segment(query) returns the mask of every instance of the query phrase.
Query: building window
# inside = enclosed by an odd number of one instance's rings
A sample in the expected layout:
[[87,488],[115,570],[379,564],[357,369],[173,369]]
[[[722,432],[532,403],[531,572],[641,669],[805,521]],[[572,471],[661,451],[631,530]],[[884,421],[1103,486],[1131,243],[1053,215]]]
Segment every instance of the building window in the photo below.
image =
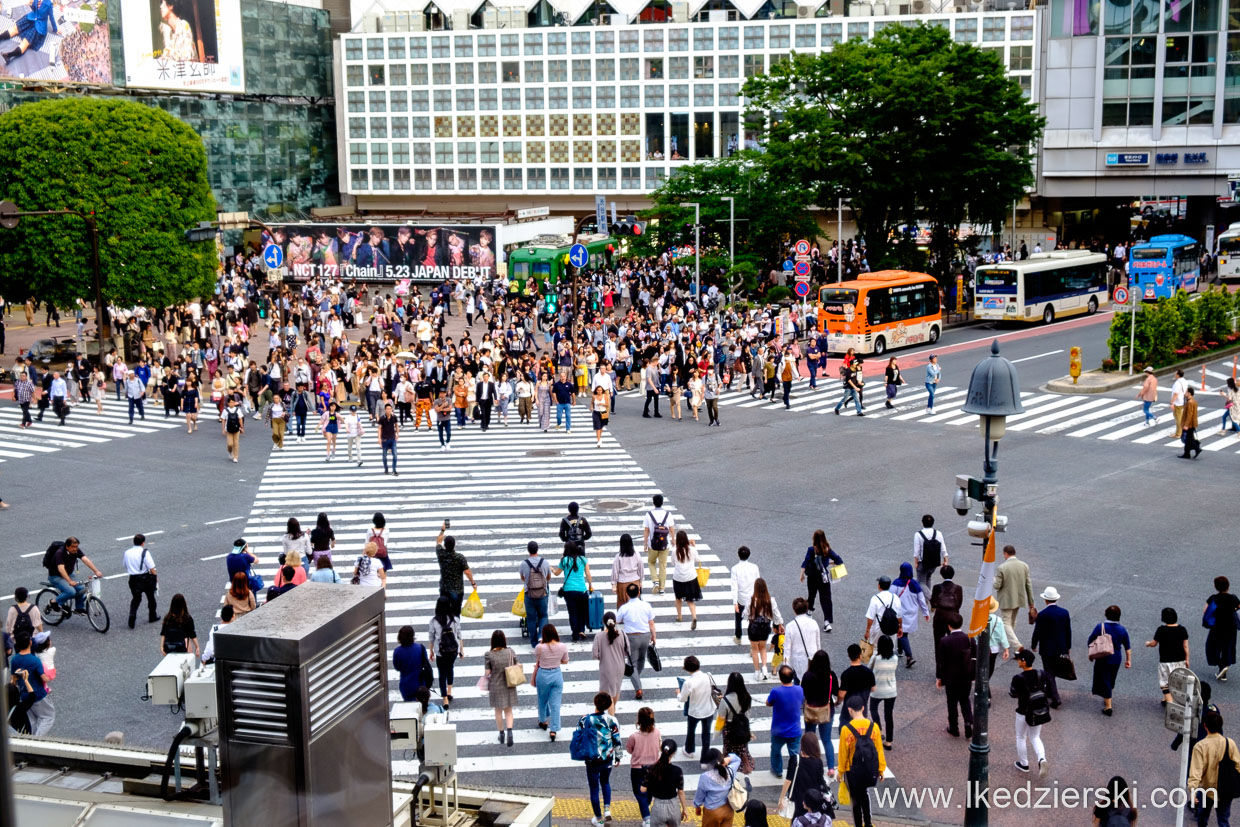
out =
[[668,90],[668,102],[670,107],[674,108],[687,107],[689,103],[688,84],[671,84]]
[[400,190],[407,191],[411,189],[411,171],[408,169],[398,169],[393,170],[394,190]]
[[688,57],[671,57],[669,60],[669,68],[668,75],[669,79],[678,80],[683,80],[688,79],[689,69],[689,61]]
[[676,28],[668,30],[668,50],[673,52],[678,51],[688,51],[689,41],[688,30],[683,28]]
[[452,142],[441,142],[435,142],[435,163],[438,165],[449,165],[453,164],[454,148]]
[[371,165],[388,165],[388,154],[387,145],[383,143],[371,143]]
[[694,85],[694,106],[714,106],[714,85],[709,83],[699,83]]
[[550,189],[555,190],[564,190],[568,189],[569,171],[567,168],[553,167],[550,171]]
[[694,51],[712,51],[714,47],[714,31],[708,27],[696,27],[694,31]]
[[365,85],[365,73],[363,67],[359,65],[350,65],[346,67],[346,85],[352,87],[360,87]]
[[1020,46],[1014,46],[1009,47],[1009,69],[1015,71],[1032,70],[1032,45]]
[[[847,29],[848,41],[866,41],[869,37],[869,23],[863,22],[856,23],[850,22]],[[973,21],[975,26],[977,21]]]
[[569,143],[566,141],[550,141],[550,161],[553,163],[567,163],[569,160]]
[[616,160],[615,153],[616,146],[615,141],[599,141],[597,145],[597,159],[599,163],[613,164]]
[[531,164],[542,164],[546,162],[546,146],[544,141],[531,141],[526,146],[526,152],[527,162]]
[[366,112],[365,97],[365,92],[348,92],[348,112]]
[[528,170],[527,179],[527,189],[534,190],[546,190],[546,169],[537,168]]
[[436,190],[454,190],[454,171],[450,169],[436,169]]
[[450,75],[451,73],[451,64],[445,62],[433,66],[432,70],[433,86],[446,87],[451,85]]
[[621,169],[621,188],[625,190],[637,190],[641,188],[641,169],[634,167],[626,167]]
[[363,45],[361,39],[351,38],[345,40],[345,59],[348,61],[357,61],[363,59]]
[[499,170],[496,168],[483,168],[481,171],[482,190],[499,190]]
[[732,26],[720,28],[718,34],[719,50],[735,50],[739,48],[739,31],[738,27]]
[[622,58],[620,61],[620,79],[624,81],[639,80],[639,63],[638,59],[632,58]]
[[664,58],[649,58],[645,60],[646,66],[645,78],[653,80],[661,80],[665,78],[664,67]]
[[611,32],[595,32],[595,54],[610,54],[614,52],[614,34]]
[[476,142],[468,141],[470,142],[463,142],[458,144],[457,149],[458,163],[462,165],[474,165],[477,161],[477,157]]
[[348,118],[349,138],[367,138],[366,119],[362,118]]
[[389,67],[390,84],[395,87],[402,87],[407,85],[407,66],[404,64],[394,64]]
[[434,59],[447,59],[450,57],[449,44],[449,38],[445,36],[432,37],[431,56]]
[[596,130],[596,134],[603,135],[614,135],[616,130],[616,119],[614,114],[601,114],[597,116]]
[[567,89],[563,87],[554,87],[549,90],[549,109],[567,109],[568,103],[568,98]]
[[544,126],[545,120],[543,115],[526,115],[526,135],[540,137],[545,134],[545,128]]
[[364,143],[350,143],[350,164],[353,166],[361,166],[368,164],[368,158],[367,145]]
[[372,189],[377,190],[389,190],[389,171],[386,169],[377,169],[372,171]]
[[459,189],[471,191],[478,189],[477,172],[475,169],[461,169],[459,172]]
[[622,86],[620,92],[621,92],[620,107],[626,109],[636,109],[640,108],[640,87],[634,86]]
[[653,190],[658,188],[666,178],[666,168],[648,167],[646,170],[646,186],[648,190]]
[[412,123],[411,136],[415,138],[424,138],[429,137],[430,131],[429,117],[422,117],[414,117],[411,119]]
[[572,62],[572,78],[574,83],[587,82],[591,82],[591,62],[587,59],[574,59]]
[[394,138],[409,138],[409,127],[408,118],[402,117],[395,117],[391,119],[391,136]]
[[459,89],[456,91],[457,111],[474,111],[474,91],[471,89]]
[[983,20],[983,40],[988,42],[1003,41],[1005,38],[1005,18],[998,18],[988,17]]
[[744,57],[744,77],[748,78],[764,74],[764,55],[760,54],[746,54]]
[[543,34],[526,33],[524,36],[524,54],[527,56],[537,56],[543,54]]
[[376,118],[371,118],[371,128],[370,137],[375,138],[387,138],[387,118],[378,117]]
[[[635,53],[639,51],[638,31],[625,31],[621,30],[619,34],[619,49],[620,53]],[[553,190],[554,188],[554,175],[553,177]]]
[[739,106],[739,84],[719,84],[719,105],[722,107],[734,107]]
[[740,69],[740,62],[739,55],[733,54],[721,55],[719,58],[719,78],[738,78]]
[[454,44],[455,56],[458,58],[467,58],[473,56],[473,36],[458,36],[454,38]]
[[779,25],[771,26],[769,32],[771,49],[785,49],[790,47],[790,26],[786,25]]
[[385,56],[384,46],[385,46],[383,38],[367,38],[367,59],[372,60],[383,60]]
[[608,167],[599,170],[597,187],[601,190],[616,190],[616,171],[615,167]]
[[478,44],[477,55],[480,57],[494,57],[496,53],[495,35],[482,35],[478,37]]
[[[424,64],[414,64],[410,66],[410,85],[415,86],[424,86],[428,85],[428,67]],[[472,83],[472,73],[470,76]]]
[[493,164],[499,162],[499,143],[495,141],[483,141],[480,145],[480,159],[482,164]]
[[386,112],[386,92],[373,91],[369,93],[369,112]]
[[414,174],[414,190],[431,190],[431,170],[427,168],[417,168],[413,170]]
[[429,111],[429,92],[426,90],[415,90],[410,93],[410,110],[414,112],[422,112]]
[[549,134],[554,137],[563,137],[568,135],[568,119],[567,115],[550,115]]
[[[438,112],[443,112],[452,111],[452,91],[445,89],[443,90],[436,90],[434,93],[434,110]],[[483,90],[488,91],[494,96],[495,90]]]
[[408,93],[405,91],[393,91],[390,94],[392,112],[401,113],[408,111]]
[[543,61],[525,61],[524,69],[527,83],[542,83],[544,75],[543,70]]
[[501,34],[501,56],[517,56],[520,54],[519,35],[515,34]]
[[495,84],[497,81],[497,65],[493,62],[478,63],[478,71],[479,83],[484,84]]
[[841,42],[842,34],[842,23],[836,22],[831,23],[823,23],[821,26],[821,38],[820,43],[822,47],[828,48],[833,47]]
[[481,89],[479,92],[479,109],[483,111],[493,111],[497,109],[498,95],[496,89]]
[[392,164],[398,166],[406,166],[410,164],[411,160],[409,144],[405,142],[398,142],[391,145],[392,155]]
[[795,45],[797,49],[808,48],[813,48],[817,43],[817,26],[814,24],[798,24],[795,29]]
[[427,45],[425,36],[420,38],[410,38],[410,59],[415,60],[425,60],[427,57]]
[[610,86],[598,87],[595,94],[597,108],[602,109],[608,109],[615,108],[615,87]]
[[401,60],[405,59],[405,54],[406,50],[405,43],[405,38],[401,37],[389,38],[387,45],[389,60]]
[[1033,39],[1034,19],[1032,16],[1012,17],[1011,25],[1010,39],[1014,41],[1024,41]]
[[459,137],[466,138],[472,138],[476,136],[476,119],[472,116],[461,116],[457,118],[457,133]]
[[657,53],[663,51],[663,31],[652,29],[645,31],[644,44],[644,51],[648,53]]
[[694,79],[712,79],[714,76],[714,58],[711,56],[694,56]]
[[548,62],[548,82],[555,83],[560,83],[567,82],[567,62],[564,60],[553,60]]
[[565,33],[561,32],[554,32],[547,35],[547,40],[548,48],[547,53],[553,55],[562,55],[566,53],[567,43],[567,38]]
[[368,170],[362,169],[351,169],[351,189],[355,191],[364,190],[368,190]]
[[589,168],[583,168],[579,167],[574,169],[574,190],[589,190],[593,188],[593,170]]
[[746,26],[744,34],[744,47],[746,51],[753,50],[761,50],[765,48],[765,31],[762,27],[754,26]]
[[501,68],[503,83],[520,83],[520,64],[516,61],[506,61],[502,63]]
[[578,140],[573,142],[573,161],[577,163],[591,163],[593,160],[593,147],[591,142],[587,140]]
[[645,104],[646,108],[651,109],[663,108],[664,102],[663,86],[650,85],[646,87],[645,100]]
[[572,32],[572,54],[589,54],[591,50],[590,47],[590,32],[587,31],[583,32]]
[[603,82],[615,81],[615,61],[611,59],[599,59],[595,61],[595,74],[598,81]]
[[978,39],[978,22],[976,18],[964,18],[955,20],[955,41],[965,43],[976,43]]
[[540,88],[530,88],[525,90],[526,102],[526,109],[542,110],[544,104],[543,97],[543,90]]
[[573,86],[573,106],[577,109],[587,109],[591,108],[592,89],[588,86]]

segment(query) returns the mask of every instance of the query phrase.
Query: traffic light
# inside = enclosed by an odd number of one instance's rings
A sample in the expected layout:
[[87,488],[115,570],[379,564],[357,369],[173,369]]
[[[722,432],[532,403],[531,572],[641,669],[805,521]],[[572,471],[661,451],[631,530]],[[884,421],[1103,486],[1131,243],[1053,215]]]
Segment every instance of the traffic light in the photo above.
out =
[[557,313],[558,296],[556,292],[552,291],[547,293],[544,298],[545,304],[545,313],[549,315],[553,315]]
[[217,238],[218,230],[212,222],[199,222],[197,227],[189,229],[184,232],[185,241],[192,242],[212,241]]
[[646,226],[646,222],[640,221],[634,216],[629,216],[612,224],[610,228],[611,234],[618,236],[641,236],[645,234]]

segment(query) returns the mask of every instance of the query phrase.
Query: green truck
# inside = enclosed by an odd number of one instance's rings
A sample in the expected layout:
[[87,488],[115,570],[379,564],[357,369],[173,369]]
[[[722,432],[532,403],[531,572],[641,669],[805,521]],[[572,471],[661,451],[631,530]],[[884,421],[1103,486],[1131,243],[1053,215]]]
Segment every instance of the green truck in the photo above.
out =
[[[532,278],[540,292],[545,290],[547,285],[554,286],[572,278],[572,268],[569,262],[569,253],[575,241],[568,235],[538,236],[528,244],[508,253],[508,276],[511,284],[516,283],[516,289],[528,295],[527,284]],[[590,271],[610,264],[617,245],[616,240],[605,234],[579,236],[576,243],[584,244],[589,254],[589,262],[583,270]]]

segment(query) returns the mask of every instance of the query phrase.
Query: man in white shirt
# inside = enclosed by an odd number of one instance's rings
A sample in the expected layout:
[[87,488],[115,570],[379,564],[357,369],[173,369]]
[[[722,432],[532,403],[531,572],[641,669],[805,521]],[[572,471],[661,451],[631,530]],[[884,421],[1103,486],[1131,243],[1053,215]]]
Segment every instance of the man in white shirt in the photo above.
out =
[[[879,637],[884,634],[880,627],[881,619],[887,608],[891,608],[895,611],[898,622],[902,628],[901,608],[899,598],[890,591],[892,581],[889,576],[885,575],[878,578],[879,591],[871,597],[866,614],[866,626],[864,639],[872,644],[876,643]],[[898,628],[896,634],[891,635],[894,644],[900,633]]]
[[653,608],[642,598],[639,585],[631,582],[627,588],[627,602],[617,610],[617,620],[624,628],[629,646],[630,656],[629,661],[634,669],[630,677],[637,701],[643,699],[641,675],[644,670],[648,651],[655,643],[656,635],[655,614]]
[[145,547],[146,537],[142,534],[136,534],[133,538],[133,546],[123,553],[123,561],[128,577],[128,584],[132,595],[128,618],[128,626],[131,630],[135,628],[136,614],[144,594],[147,599],[149,623],[160,620],[156,607],[157,572],[150,553]]
[[914,562],[918,581],[922,583],[926,589],[930,588],[933,575],[942,566],[949,563],[944,534],[933,528],[935,520],[932,515],[927,514],[922,517],[922,529],[915,533],[913,550]]
[[784,659],[793,669],[799,678],[807,671],[810,659],[821,647],[818,627],[809,611],[808,599],[802,597],[796,597],[792,604],[795,617],[786,627],[784,633]]
[[1176,377],[1171,388],[1171,399],[1170,403],[1173,409],[1175,425],[1175,430],[1172,436],[1176,438],[1180,438],[1182,431],[1181,424],[1186,398],[1186,394],[1188,386],[1182,370],[1177,370],[1175,374]]
[[654,508],[646,513],[643,522],[643,537],[644,547],[647,553],[649,569],[655,594],[662,594],[664,590],[668,555],[676,531],[674,521],[669,510],[663,508],[663,495],[655,494],[652,499]]
[[734,635],[734,643],[741,644],[741,621],[742,615],[752,598],[755,580],[760,576],[758,565],[748,561],[751,555],[750,549],[746,546],[739,546],[737,553],[739,562],[731,568],[730,582],[731,598],[734,605],[735,624]]
[[364,425],[355,405],[351,405],[348,412],[344,418],[347,440],[348,455],[349,461],[354,461],[354,453],[356,449],[357,467],[362,467],[362,461],[361,440],[364,434]]
[[215,659],[214,650],[214,638],[215,634],[222,626],[230,624],[234,619],[235,615],[235,611],[232,606],[226,605],[220,609],[220,617],[221,623],[212,625],[209,635],[207,643],[202,650],[201,659],[203,664],[213,663]]

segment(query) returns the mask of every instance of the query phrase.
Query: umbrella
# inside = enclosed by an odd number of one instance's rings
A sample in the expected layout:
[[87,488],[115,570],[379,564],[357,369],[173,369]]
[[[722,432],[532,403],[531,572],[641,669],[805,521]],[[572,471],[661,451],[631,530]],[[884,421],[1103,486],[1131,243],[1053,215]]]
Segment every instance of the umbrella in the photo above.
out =
[[412,359],[417,358],[415,354],[406,350],[400,352],[396,354],[395,358],[400,359]]

